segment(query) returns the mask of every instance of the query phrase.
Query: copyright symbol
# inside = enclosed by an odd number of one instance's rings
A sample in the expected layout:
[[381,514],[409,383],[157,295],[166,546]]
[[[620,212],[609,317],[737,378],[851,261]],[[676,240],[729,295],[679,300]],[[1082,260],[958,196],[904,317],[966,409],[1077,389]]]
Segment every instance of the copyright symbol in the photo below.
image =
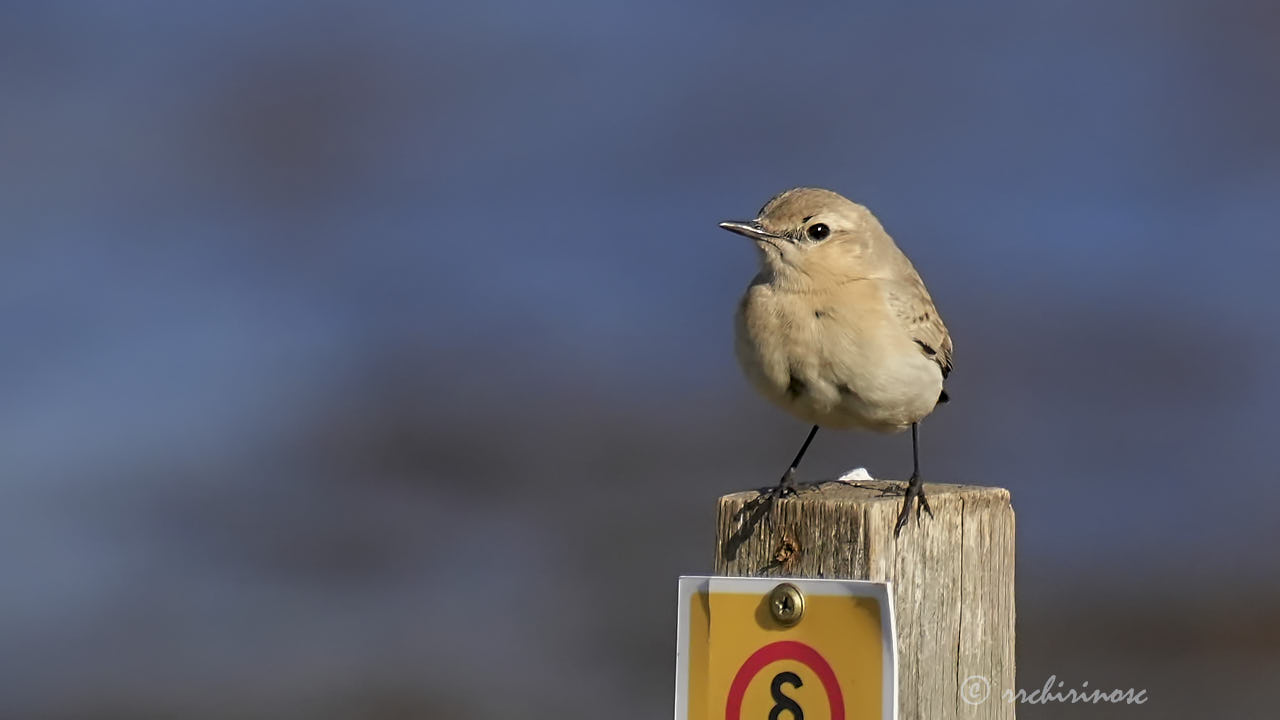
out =
[[980,705],[988,699],[990,691],[990,685],[989,681],[985,676],[979,675],[972,675],[965,679],[960,688],[960,694],[963,701],[968,704],[973,705]]

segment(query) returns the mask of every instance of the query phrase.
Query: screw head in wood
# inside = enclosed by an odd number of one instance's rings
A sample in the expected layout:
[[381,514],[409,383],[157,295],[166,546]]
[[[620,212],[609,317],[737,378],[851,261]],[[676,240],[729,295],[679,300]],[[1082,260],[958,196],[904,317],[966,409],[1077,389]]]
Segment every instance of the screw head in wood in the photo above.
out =
[[789,583],[781,583],[771,591],[769,598],[769,606],[771,614],[778,623],[786,628],[799,623],[804,611],[804,597],[798,588]]

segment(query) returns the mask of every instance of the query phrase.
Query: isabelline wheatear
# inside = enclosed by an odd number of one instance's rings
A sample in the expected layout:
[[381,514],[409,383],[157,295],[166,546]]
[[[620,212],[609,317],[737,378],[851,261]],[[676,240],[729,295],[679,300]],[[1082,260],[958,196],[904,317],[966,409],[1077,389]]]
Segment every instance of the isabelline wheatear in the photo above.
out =
[[797,467],[819,427],[866,429],[889,434],[912,429],[913,469],[895,527],[895,536],[909,520],[911,505],[932,515],[924,494],[919,465],[918,423],[948,397],[942,386],[952,367],[952,340],[917,271],[868,209],[824,188],[794,188],[771,198],[754,220],[721,223],[721,227],[754,240],[760,252],[761,267],[742,299],[736,317],[736,354],[750,382],[765,397],[813,426],[773,494],[778,497],[793,492]]

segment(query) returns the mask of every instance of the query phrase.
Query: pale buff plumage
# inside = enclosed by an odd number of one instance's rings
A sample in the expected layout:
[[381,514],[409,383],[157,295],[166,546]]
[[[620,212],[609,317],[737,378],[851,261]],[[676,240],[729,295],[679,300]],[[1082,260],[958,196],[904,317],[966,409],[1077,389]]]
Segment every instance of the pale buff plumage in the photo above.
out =
[[[918,273],[869,210],[833,192],[814,188],[798,188],[778,195],[764,207],[756,221],[765,234],[754,236],[761,253],[761,268],[740,303],[736,321],[736,354],[751,384],[767,398],[809,423],[832,428],[858,427],[883,432],[903,431],[932,411],[942,395],[943,379],[951,367],[952,341]],[[818,242],[809,238],[805,231],[816,224],[826,224],[830,234]]]
[[[736,319],[736,355],[752,385],[768,399],[814,426],[896,432],[911,428],[947,398],[942,385],[951,368],[952,340],[918,273],[869,210],[833,192],[815,188],[794,188],[771,199],[753,221],[722,223],[722,227],[753,239],[760,250],[761,268],[741,300]],[[921,508],[927,509],[916,461],[897,529],[904,525],[911,500],[918,496]],[[775,493],[790,488],[796,467],[808,445],[807,439]]]

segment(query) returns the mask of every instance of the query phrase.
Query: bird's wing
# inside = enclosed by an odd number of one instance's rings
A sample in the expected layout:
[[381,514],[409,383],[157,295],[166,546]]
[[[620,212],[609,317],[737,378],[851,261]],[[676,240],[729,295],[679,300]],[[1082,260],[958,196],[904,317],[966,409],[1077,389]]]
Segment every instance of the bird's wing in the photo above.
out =
[[920,347],[922,352],[940,366],[944,379],[952,369],[953,344],[949,333],[921,279],[913,270],[908,276],[900,280],[885,281],[884,290],[890,308],[903,327]]

